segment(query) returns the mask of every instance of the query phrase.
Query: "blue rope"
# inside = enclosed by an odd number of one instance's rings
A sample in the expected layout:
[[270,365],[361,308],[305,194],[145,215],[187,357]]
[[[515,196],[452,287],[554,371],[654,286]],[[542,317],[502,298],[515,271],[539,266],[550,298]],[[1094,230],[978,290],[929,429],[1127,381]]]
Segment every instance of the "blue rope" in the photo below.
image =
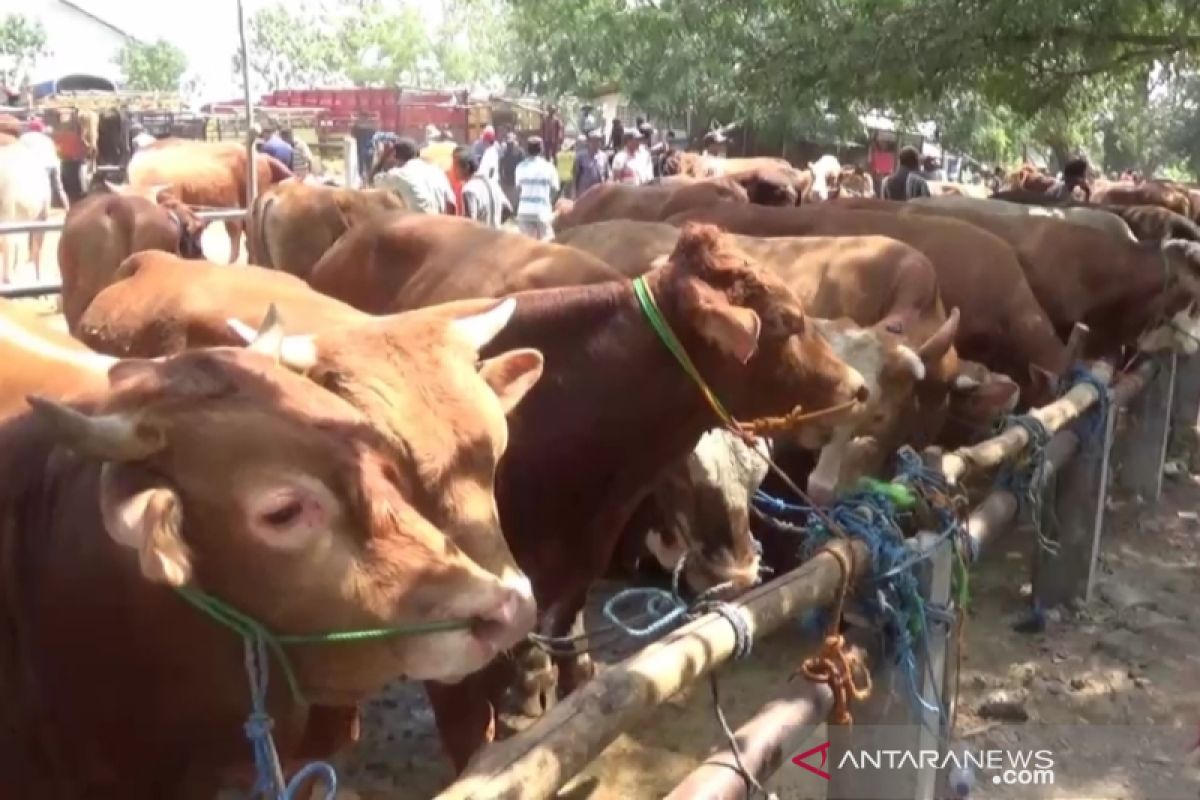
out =
[[1007,464],[997,473],[996,484],[1013,494],[1018,499],[1018,513],[1028,513],[1030,523],[1034,528],[1040,547],[1052,555],[1058,552],[1058,544],[1046,537],[1044,527],[1044,492],[1047,480],[1046,448],[1051,438],[1049,431],[1038,419],[1030,415],[1009,416],[1005,423],[1004,431],[1016,426],[1025,430],[1029,440],[1023,457],[1012,463]]
[[244,661],[249,681],[251,697],[251,712],[244,726],[245,733],[253,749],[256,777],[252,795],[264,797],[270,800],[295,800],[302,783],[315,774],[322,773],[327,787],[326,800],[334,800],[337,789],[337,777],[335,769],[327,762],[313,762],[305,766],[285,786],[282,770],[272,732],[274,723],[266,708],[266,699],[269,680],[269,658],[266,639],[260,634],[244,637]]
[[1074,423],[1074,429],[1087,453],[1095,454],[1097,448],[1102,447],[1111,405],[1111,396],[1109,386],[1103,381],[1099,379],[1086,367],[1078,364],[1067,377],[1071,385],[1088,385],[1095,389],[1099,399]]

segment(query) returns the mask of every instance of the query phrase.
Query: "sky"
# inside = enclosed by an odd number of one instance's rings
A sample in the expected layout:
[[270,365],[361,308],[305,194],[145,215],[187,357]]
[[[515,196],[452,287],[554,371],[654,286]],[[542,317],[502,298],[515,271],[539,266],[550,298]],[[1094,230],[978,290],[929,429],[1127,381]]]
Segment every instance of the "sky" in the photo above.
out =
[[[72,0],[78,5],[143,39],[163,38],[181,48],[188,58],[190,73],[197,75],[202,83],[202,95],[205,101],[241,98],[242,92],[241,81],[232,74],[232,58],[239,45],[237,26],[237,0],[106,0]],[[441,4],[432,0],[413,0],[431,21],[439,21]],[[247,18],[258,9],[275,4],[279,0],[242,0]],[[391,0],[399,4],[404,0]],[[289,5],[299,5],[293,0]]]

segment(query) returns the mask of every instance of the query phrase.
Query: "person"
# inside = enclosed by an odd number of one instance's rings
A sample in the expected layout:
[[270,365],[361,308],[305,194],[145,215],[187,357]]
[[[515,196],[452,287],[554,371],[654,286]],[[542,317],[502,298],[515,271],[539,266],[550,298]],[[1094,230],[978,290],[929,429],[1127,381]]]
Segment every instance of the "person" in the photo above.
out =
[[994,167],[988,182],[990,193],[995,194],[1003,190],[1006,176],[1004,168],[998,165]]
[[27,131],[19,136],[18,143],[28,149],[33,160],[45,170],[51,189],[52,203],[56,194],[64,210],[69,210],[69,198],[63,186],[60,161],[54,140],[46,133],[44,123],[35,117],[28,122]]
[[483,129],[479,137],[472,146],[472,152],[476,159],[482,159],[487,149],[494,145],[496,137],[494,128],[491,124],[487,124]]
[[290,169],[293,169],[294,155],[294,148],[285,141],[281,135],[281,131],[277,129],[273,131],[269,137],[262,143],[262,152],[276,159]]
[[643,121],[636,126],[640,136],[639,146],[637,155],[644,175],[649,176],[648,181],[654,179],[654,165],[652,153],[655,146],[652,144],[655,130],[649,123]]
[[624,144],[624,129],[623,124],[620,119],[614,118],[612,121],[610,142],[608,149],[614,152],[620,151]]
[[895,172],[883,181],[882,192],[883,199],[893,200],[902,202],[917,197],[927,197],[932,196],[927,182],[920,172],[920,160],[916,149],[911,146],[905,146],[900,151],[898,155],[899,166]]
[[133,153],[141,149],[149,146],[153,144],[157,141],[156,137],[146,132],[140,124],[133,124],[130,129],[131,135],[131,142]]
[[609,181],[612,176],[607,154],[601,148],[603,137],[601,130],[592,130],[587,133],[586,150],[577,157],[573,172],[573,183],[574,197],[578,198],[589,188]]
[[472,152],[461,149],[456,163],[460,174],[467,176],[461,194],[460,215],[496,229],[500,228],[506,214],[511,214],[511,207],[495,178],[486,175],[479,170],[479,161]]
[[298,177],[302,178],[313,171],[313,159],[311,150],[306,142],[302,139],[295,139],[293,131],[289,128],[283,128],[279,133],[281,139],[293,149],[293,157],[292,170]]
[[537,136],[531,136],[527,143],[528,157],[518,165],[515,175],[519,198],[516,217],[518,228],[525,234],[542,241],[553,240],[553,197],[560,187],[557,170],[543,155],[543,140]]
[[542,130],[542,136],[544,152],[549,161],[554,162],[563,143],[564,131],[563,123],[558,114],[558,107],[550,106],[543,121]]
[[612,172],[615,181],[622,184],[636,186],[647,184],[652,180],[652,175],[648,168],[649,164],[640,157],[640,146],[641,134],[636,128],[625,131],[624,138],[625,148],[614,156],[612,164]]
[[416,143],[410,138],[405,137],[388,146],[390,151],[384,155],[383,162],[385,169],[375,176],[374,187],[393,191],[400,196],[410,211],[431,214],[454,214],[456,210],[455,197],[445,172],[420,157]]
[[[518,143],[516,133],[510,130],[506,133],[505,141],[498,154],[498,162],[499,182],[511,204],[515,207],[517,203],[516,176],[517,167],[523,159],[523,153]],[[484,171],[484,166],[481,161],[480,171]]]
[[358,171],[360,181],[367,182],[374,162],[377,130],[377,126],[367,114],[359,112],[356,116],[350,132],[351,136],[355,143]]
[[1090,199],[1090,188],[1087,178],[1089,167],[1087,159],[1080,157],[1068,161],[1062,171],[1062,178],[1045,191],[1048,196],[1061,200],[1069,200],[1074,198],[1074,194],[1076,187],[1084,194],[1084,203]]
[[462,191],[465,183],[473,173],[477,166],[468,171],[467,167],[473,155],[471,147],[463,145],[455,148],[452,154],[452,165],[446,174],[455,199],[455,206],[459,215],[463,213]]
[[927,180],[938,181],[945,181],[945,174],[942,168],[941,161],[934,157],[930,156],[925,158],[924,171],[924,175]]
[[420,157],[429,162],[445,173],[452,169],[454,151],[456,146],[451,137],[442,132],[434,125],[430,124],[426,128],[427,144],[421,151]]

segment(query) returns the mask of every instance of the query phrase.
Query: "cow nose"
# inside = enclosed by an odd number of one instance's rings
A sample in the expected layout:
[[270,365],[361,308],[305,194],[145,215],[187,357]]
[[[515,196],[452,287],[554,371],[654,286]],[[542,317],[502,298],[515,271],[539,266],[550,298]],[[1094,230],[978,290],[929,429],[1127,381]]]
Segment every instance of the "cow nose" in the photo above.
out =
[[865,384],[858,387],[854,394],[855,401],[862,403],[866,403],[870,397],[870,390]]
[[509,649],[523,639],[531,630],[536,619],[535,608],[530,598],[516,589],[505,587],[500,589],[493,603],[483,612],[475,616],[471,624],[471,631],[477,639],[491,647],[494,652],[499,652]]

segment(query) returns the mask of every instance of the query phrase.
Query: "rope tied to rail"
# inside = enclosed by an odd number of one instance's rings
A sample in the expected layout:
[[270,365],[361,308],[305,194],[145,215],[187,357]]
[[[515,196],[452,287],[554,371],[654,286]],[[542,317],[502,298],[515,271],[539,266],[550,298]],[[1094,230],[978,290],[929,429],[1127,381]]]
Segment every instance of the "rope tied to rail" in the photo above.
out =
[[1041,548],[1051,555],[1058,554],[1058,544],[1046,536],[1044,512],[1044,493],[1046,488],[1048,467],[1046,449],[1052,437],[1045,425],[1034,416],[1026,414],[1007,417],[1003,425],[1002,432],[1017,427],[1027,432],[1028,442],[1020,457],[1013,462],[1004,465],[997,474],[996,483],[1009,492],[1018,500],[1018,514],[1027,514]]
[[1084,365],[1078,365],[1071,372],[1068,379],[1071,386],[1086,385],[1094,389],[1097,395],[1097,400],[1074,424],[1075,431],[1087,453],[1094,454],[1098,448],[1102,447],[1108,418],[1111,408],[1111,397],[1109,384],[1098,377]]
[[[871,674],[864,666],[858,653],[847,649],[845,639],[840,633],[845,601],[853,575],[852,565],[841,551],[827,547],[819,551],[833,556],[839,567],[840,573],[839,591],[829,630],[818,653],[802,662],[799,670],[809,681],[827,684],[832,694],[834,702],[828,722],[841,725],[850,725],[854,722],[850,709],[850,700],[862,701],[868,698],[872,690]],[[856,673],[864,676],[864,683],[860,686],[855,680]]]

